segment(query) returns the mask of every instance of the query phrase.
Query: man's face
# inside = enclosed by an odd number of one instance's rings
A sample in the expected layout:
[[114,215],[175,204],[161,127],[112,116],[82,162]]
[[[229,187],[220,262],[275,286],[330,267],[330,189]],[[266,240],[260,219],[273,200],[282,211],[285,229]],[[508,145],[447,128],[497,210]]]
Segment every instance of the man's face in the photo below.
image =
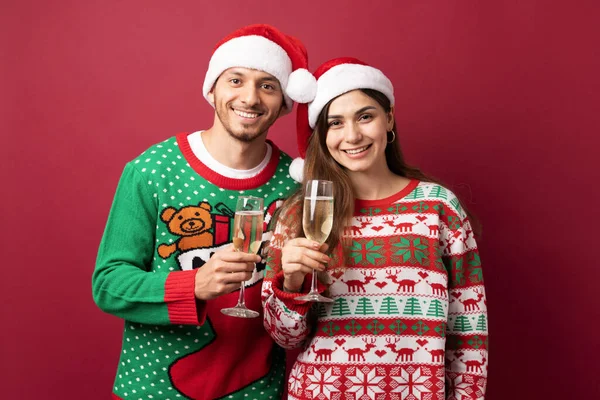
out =
[[233,137],[244,142],[250,142],[265,133],[276,120],[285,106],[282,89],[278,80],[270,74],[261,71],[238,67],[228,69],[222,73],[208,95],[209,100],[213,102],[218,119],[225,130]]

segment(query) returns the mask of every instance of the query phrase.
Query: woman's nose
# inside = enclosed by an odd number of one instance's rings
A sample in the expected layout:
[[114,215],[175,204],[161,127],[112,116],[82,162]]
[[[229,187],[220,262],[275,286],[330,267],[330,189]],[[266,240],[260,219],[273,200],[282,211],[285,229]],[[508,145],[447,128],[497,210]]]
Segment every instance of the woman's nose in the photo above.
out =
[[358,127],[354,124],[349,124],[346,129],[344,140],[350,143],[355,143],[359,142],[362,138],[362,135],[360,131],[360,128]]

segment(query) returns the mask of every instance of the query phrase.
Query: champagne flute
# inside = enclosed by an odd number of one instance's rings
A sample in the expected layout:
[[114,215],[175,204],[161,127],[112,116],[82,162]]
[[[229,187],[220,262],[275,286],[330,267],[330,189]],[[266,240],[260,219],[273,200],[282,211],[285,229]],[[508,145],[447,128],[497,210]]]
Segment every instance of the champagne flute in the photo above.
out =
[[[234,220],[233,237],[233,244],[236,251],[254,254],[258,252],[261,244],[263,231],[263,198],[248,196],[239,196],[237,202]],[[245,285],[242,281],[240,290],[238,302],[234,307],[221,309],[222,313],[230,316],[244,318],[254,318],[259,316],[259,312],[247,308],[245,304]]]
[[[326,241],[332,229],[334,205],[333,200],[333,185],[332,181],[312,180],[307,183],[303,214],[303,229],[306,237],[322,244]],[[316,302],[333,302],[332,299],[322,296],[316,289],[316,285],[317,271],[313,270],[310,293],[299,297],[296,299]]]

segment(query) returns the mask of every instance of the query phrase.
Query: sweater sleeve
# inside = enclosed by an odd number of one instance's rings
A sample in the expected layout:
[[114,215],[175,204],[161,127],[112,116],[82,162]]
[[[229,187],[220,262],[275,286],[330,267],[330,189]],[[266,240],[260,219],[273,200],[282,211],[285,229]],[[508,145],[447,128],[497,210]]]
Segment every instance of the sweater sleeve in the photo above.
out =
[[[282,249],[290,235],[286,233],[291,231],[284,222],[278,221],[274,231],[274,235],[267,252],[267,270],[262,289],[262,298],[264,310],[264,327],[281,347],[290,349],[302,346],[307,339],[310,329],[308,314],[313,303],[308,302],[295,299],[310,291],[310,279],[305,279],[301,293],[288,293],[283,290],[284,277],[281,264]],[[325,289],[320,283],[317,290],[321,291]]]
[[196,270],[167,272],[153,271],[151,265],[155,252],[155,231],[158,217],[156,197],[151,194],[144,179],[131,162],[126,166],[120,179],[97,256],[96,267],[92,277],[92,289],[95,302],[103,311],[133,322],[162,325],[173,324],[203,324],[205,317],[205,303],[195,299],[194,292]]
[[443,215],[440,234],[443,252],[443,262],[448,272],[449,304],[446,350],[446,398],[450,400],[465,397],[484,400],[487,378],[488,341],[487,320],[487,307],[480,258],[469,220],[463,211],[456,198],[451,198]]

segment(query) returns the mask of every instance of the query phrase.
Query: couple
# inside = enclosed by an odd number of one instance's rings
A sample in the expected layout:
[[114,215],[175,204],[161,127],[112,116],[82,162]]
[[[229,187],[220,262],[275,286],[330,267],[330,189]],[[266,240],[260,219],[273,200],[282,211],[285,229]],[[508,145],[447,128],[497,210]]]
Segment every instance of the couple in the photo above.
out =
[[[479,257],[467,213],[452,193],[403,161],[395,126],[393,85],[382,72],[353,58],[333,59],[309,74],[306,51],[300,41],[267,25],[253,25],[237,30],[218,43],[210,61],[202,92],[216,112],[209,130],[181,134],[157,144],[126,165],[113,202],[93,274],[93,297],[100,308],[125,320],[122,349],[113,391],[113,399],[216,399],[279,399],[284,385],[285,361],[281,348],[303,347],[287,382],[290,399],[403,399],[484,398],[487,365],[487,316]],[[263,264],[259,256],[235,252],[231,245],[231,212],[240,193],[264,198],[266,222],[275,230]],[[331,236],[323,246],[302,237],[301,227],[304,184],[313,178],[334,181],[335,217]],[[302,159],[292,160],[265,137],[276,118],[290,112],[294,101],[298,102],[297,140]],[[240,283],[245,281],[247,307],[264,311],[264,318],[241,319],[224,316],[219,310],[235,304]],[[326,270],[328,280],[319,283],[319,289],[335,301],[325,305],[295,300],[310,287],[310,272]]]

